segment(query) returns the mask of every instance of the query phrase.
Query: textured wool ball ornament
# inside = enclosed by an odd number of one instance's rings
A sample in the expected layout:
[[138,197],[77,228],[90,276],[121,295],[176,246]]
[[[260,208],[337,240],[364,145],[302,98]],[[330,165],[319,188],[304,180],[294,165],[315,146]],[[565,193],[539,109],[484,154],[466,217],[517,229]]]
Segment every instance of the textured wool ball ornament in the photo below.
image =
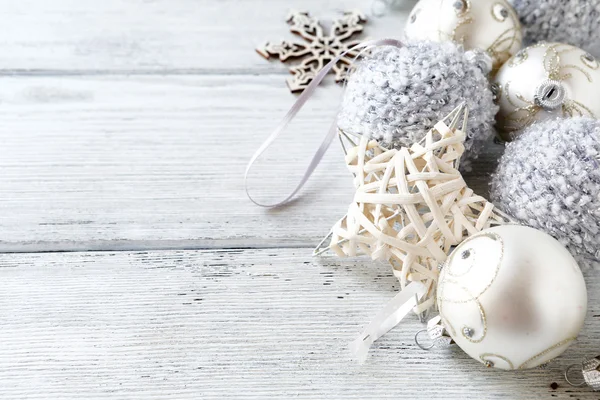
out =
[[[510,0],[520,19],[524,32],[524,42],[528,44],[544,41],[565,42],[582,48],[591,52],[600,50],[600,41],[597,36],[600,29],[600,0]],[[597,51],[595,55],[600,55]]]
[[506,225],[485,230],[467,239],[454,250],[441,272],[437,290],[437,298],[442,324],[455,342],[471,357],[488,366],[508,370],[533,368],[548,362],[562,353],[573,343],[582,328],[587,308],[587,295],[585,283],[579,267],[569,252],[557,241],[541,231],[518,225]]
[[494,134],[493,125],[497,110],[486,74],[480,69],[482,54],[466,53],[450,42],[439,43],[424,41],[410,41],[403,47],[380,47],[358,64],[356,70],[349,78],[338,118],[338,127],[349,133],[368,136],[379,141],[386,147],[408,147],[422,139],[435,124],[465,101],[469,111],[466,147],[466,156],[474,158]]
[[495,205],[518,221],[526,225],[543,230],[563,243],[581,263],[597,262],[600,258],[600,121],[588,118],[573,118],[570,119],[551,120],[531,125],[515,141],[508,144],[491,182],[491,198]]
[[520,23],[517,15],[509,3],[503,0],[420,0],[412,10],[405,28],[405,34],[408,39],[442,41],[451,41],[462,44],[467,49],[479,49],[487,52],[492,57],[494,70],[498,68],[509,58],[521,48],[522,37]]
[[537,120],[542,120],[558,116],[568,117],[585,116],[596,118],[600,117],[600,63],[594,56],[581,49],[570,45],[558,43],[539,43],[520,51],[501,67],[495,77],[494,88],[500,107],[500,111],[497,117],[499,129],[506,140],[510,140],[519,134],[520,130]]

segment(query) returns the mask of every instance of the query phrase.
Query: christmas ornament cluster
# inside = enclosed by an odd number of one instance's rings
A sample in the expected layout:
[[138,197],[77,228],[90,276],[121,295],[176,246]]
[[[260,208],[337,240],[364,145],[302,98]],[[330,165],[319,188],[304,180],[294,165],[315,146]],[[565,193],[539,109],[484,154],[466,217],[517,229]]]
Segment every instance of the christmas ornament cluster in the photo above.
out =
[[[430,345],[423,345],[418,332],[414,339],[420,348],[441,348],[456,344],[479,363],[500,369],[527,369],[543,365],[563,353],[576,339],[584,323],[587,307],[587,292],[580,266],[600,260],[600,87],[600,66],[593,53],[600,0],[567,2],[556,0],[521,1],[489,0],[420,0],[410,13],[402,42],[389,39],[378,40],[349,76],[336,127],[356,191],[345,215],[336,223],[314,252],[318,255],[331,251],[341,257],[362,255],[390,264],[402,290],[379,312],[350,348],[363,361],[371,345],[412,311],[420,315],[439,313],[426,324]],[[491,181],[491,202],[468,186],[461,172],[474,167],[472,161],[494,142],[494,136],[508,142]],[[320,73],[258,153],[262,152],[307,100],[326,71]],[[324,151],[322,145],[301,182],[307,179]]]
[[[526,369],[541,365],[560,355],[575,340],[583,324],[588,304],[585,283],[579,266],[600,260],[600,83],[600,65],[593,54],[600,17],[600,0],[569,2],[554,0],[525,1],[485,0],[419,0],[405,23],[403,46],[376,47],[358,64],[348,80],[337,122],[341,137],[346,141],[346,162],[355,179],[356,195],[347,212],[318,248],[317,254],[329,249],[341,256],[369,255],[373,260],[389,262],[403,290],[373,321],[351,346],[356,355],[363,360],[371,344],[410,311],[438,310],[439,314],[426,328],[431,343],[443,347],[455,343],[480,363],[502,369]],[[460,172],[473,168],[473,160],[494,143],[494,137],[508,143],[491,180],[491,203],[469,189]]]
[[[577,149],[582,144],[571,140],[571,130],[578,126],[594,126],[600,113],[600,63],[590,51],[600,47],[600,37],[594,34],[600,26],[600,0],[567,2],[555,0],[420,0],[410,13],[404,30],[405,46],[377,48],[359,64],[349,78],[338,118],[338,127],[345,133],[368,136],[391,148],[407,147],[420,140],[434,124],[464,101],[469,109],[469,122],[461,170],[470,172],[473,162],[496,137],[516,143],[507,147],[494,176],[490,195],[496,206],[506,211],[515,221],[544,230],[558,239],[584,264],[598,262],[600,251],[596,246],[597,233],[600,229],[600,217],[595,206],[600,186],[593,174],[586,173],[574,183],[571,168],[554,168],[551,152],[536,139],[541,131],[548,132],[544,121],[551,121],[555,148],[568,152],[573,163],[593,167],[596,159]],[[597,141],[593,130],[585,133],[594,149]],[[552,210],[539,210],[540,204],[552,204]],[[539,162],[540,154],[550,153],[544,162]],[[527,156],[522,151],[529,143],[531,147]],[[524,211],[538,208],[535,216]],[[586,118],[580,123],[571,123],[575,118]],[[531,196],[522,191],[529,187]],[[515,166],[519,159],[524,165]],[[564,181],[566,186],[556,185]]]
[[[501,369],[529,369],[545,364],[561,354],[575,341],[583,325],[587,308],[587,293],[584,279],[577,261],[560,242],[541,230],[518,224],[506,213],[468,187],[459,169],[466,147],[469,117],[467,105],[461,104],[424,134],[423,139],[408,146],[389,148],[364,134],[352,135],[339,130],[345,143],[347,167],[354,176],[356,192],[345,216],[337,222],[315,252],[321,254],[328,249],[343,257],[364,254],[375,260],[389,263],[401,286],[401,291],[373,320],[350,347],[359,360],[364,361],[372,344],[413,310],[418,313],[436,311],[440,314],[429,321],[427,330],[434,347],[446,347],[456,344],[472,357],[486,366]],[[582,176],[582,170],[576,170],[573,179]]]

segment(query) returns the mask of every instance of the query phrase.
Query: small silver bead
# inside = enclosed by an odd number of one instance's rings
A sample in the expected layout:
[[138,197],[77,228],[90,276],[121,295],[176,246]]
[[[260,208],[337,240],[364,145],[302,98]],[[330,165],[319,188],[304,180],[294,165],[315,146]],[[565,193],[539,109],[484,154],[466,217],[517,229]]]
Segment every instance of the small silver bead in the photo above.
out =
[[462,11],[464,8],[464,2],[462,0],[458,0],[453,3],[453,7],[458,11]]
[[473,329],[468,327],[464,327],[463,329],[463,333],[466,337],[470,338],[474,335],[474,331]]
[[461,257],[462,259],[466,259],[471,256],[471,252],[470,250],[466,250],[462,252]]
[[504,18],[507,18],[509,14],[508,10],[504,8],[503,7],[500,11],[500,15]]
[[494,363],[488,360],[489,361],[485,361],[484,365],[489,368],[493,367],[494,365]]
[[583,56],[586,60],[590,62],[594,62],[595,61],[595,57],[589,53],[584,54]]

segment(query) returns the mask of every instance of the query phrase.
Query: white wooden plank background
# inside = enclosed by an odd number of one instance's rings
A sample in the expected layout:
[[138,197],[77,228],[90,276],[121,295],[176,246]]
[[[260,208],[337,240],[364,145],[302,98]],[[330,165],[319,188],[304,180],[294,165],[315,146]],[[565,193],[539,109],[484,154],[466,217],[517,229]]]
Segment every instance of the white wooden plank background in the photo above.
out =
[[[584,355],[597,352],[600,316],[598,291],[591,291],[589,316],[579,342],[547,369],[518,372],[502,372],[484,368],[459,350],[423,352],[413,342],[413,335],[421,326],[414,317],[377,342],[364,366],[351,359],[347,345],[392,295],[397,282],[385,265],[366,265],[361,261],[342,261],[334,258],[314,259],[303,249],[266,249],[252,250],[169,251],[7,255],[0,257],[0,278],[3,288],[0,298],[0,398],[78,399],[112,398],[159,399],[236,398],[297,398],[318,399],[330,398],[527,399],[597,399],[597,395],[565,385],[561,370]],[[597,274],[588,274],[588,285],[596,288],[600,282]],[[560,385],[554,391],[551,383]]]
[[[266,211],[251,204],[243,193],[241,176],[248,158],[295,99],[284,86],[288,67],[258,57],[253,48],[265,41],[289,37],[284,19],[291,7],[329,18],[354,7],[369,10],[370,1],[182,0],[0,0],[0,82],[0,299],[0,400],[42,399],[367,398],[590,398],[598,397],[588,390],[568,388],[560,376],[562,367],[598,350],[598,279],[593,271],[587,271],[591,310],[580,342],[548,369],[513,374],[486,370],[459,351],[425,353],[413,346],[412,337],[419,325],[414,319],[381,340],[363,367],[350,360],[345,346],[398,288],[387,267],[363,260],[313,259],[310,250],[345,211],[353,190],[338,147],[333,147],[298,201],[282,210]],[[251,183],[256,192],[273,199],[290,189],[332,120],[342,92],[329,80],[255,171]],[[372,37],[399,36],[414,0],[382,19],[372,19],[365,32]],[[481,194],[487,190],[487,178],[502,147],[492,145],[467,179]]]
[[[367,12],[370,8],[370,0],[306,0],[300,1],[262,0],[102,0],[58,0],[50,2],[41,0],[21,0],[17,2],[2,0],[1,11],[4,33],[2,40],[3,56],[0,60],[0,68],[19,73],[24,70],[34,74],[103,74],[107,72],[140,74],[161,73],[208,74],[247,74],[271,72],[280,73],[284,70],[277,64],[269,64],[253,52],[254,47],[267,41],[293,37],[286,29],[285,19],[291,8],[308,12],[325,20],[336,17],[342,12],[357,9]],[[416,1],[405,0],[401,8],[392,15],[375,20],[367,28],[367,34],[374,36],[400,36],[408,13]]]
[[[282,75],[254,76],[203,76],[13,77],[4,79],[0,100],[4,111],[0,126],[3,136],[0,157],[0,251],[71,250],[168,247],[196,248],[241,246],[314,245],[345,212],[353,191],[350,175],[345,168],[341,148],[335,143],[304,192],[305,196],[292,206],[280,211],[266,211],[247,201],[241,178],[249,158],[268,132],[295,99],[284,87]],[[330,85],[319,92],[286,136],[281,138],[252,174],[251,191],[263,198],[282,198],[300,178],[304,168],[330,124],[341,94],[341,88]],[[477,175],[483,177],[492,170],[490,158],[483,158]],[[480,191],[487,189],[484,179],[470,179]]]

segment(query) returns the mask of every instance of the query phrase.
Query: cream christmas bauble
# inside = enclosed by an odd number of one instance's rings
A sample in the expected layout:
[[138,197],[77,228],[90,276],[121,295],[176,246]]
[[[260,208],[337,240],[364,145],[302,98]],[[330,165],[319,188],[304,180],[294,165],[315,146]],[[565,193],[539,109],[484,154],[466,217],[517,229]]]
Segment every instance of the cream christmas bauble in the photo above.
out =
[[587,294],[584,279],[576,262],[567,250],[557,241],[545,233],[532,228],[516,225],[506,225],[485,230],[467,239],[454,250],[441,272],[437,292],[437,300],[442,323],[454,341],[471,357],[491,367],[502,369],[526,369],[541,365],[560,355],[576,338],[583,324],[587,307]]
[[558,43],[539,43],[520,51],[501,67],[495,77],[493,87],[500,109],[497,118],[497,126],[506,140],[514,139],[518,135],[520,130],[535,121],[557,116],[571,117],[580,116],[600,118],[600,64],[592,55],[574,46]]
[[462,44],[466,50],[477,49],[485,51],[491,56],[494,70],[498,68],[509,58],[521,48],[522,38],[520,22],[513,8],[505,0],[420,0],[412,10],[405,28],[405,34],[408,39],[440,41],[453,41]]

